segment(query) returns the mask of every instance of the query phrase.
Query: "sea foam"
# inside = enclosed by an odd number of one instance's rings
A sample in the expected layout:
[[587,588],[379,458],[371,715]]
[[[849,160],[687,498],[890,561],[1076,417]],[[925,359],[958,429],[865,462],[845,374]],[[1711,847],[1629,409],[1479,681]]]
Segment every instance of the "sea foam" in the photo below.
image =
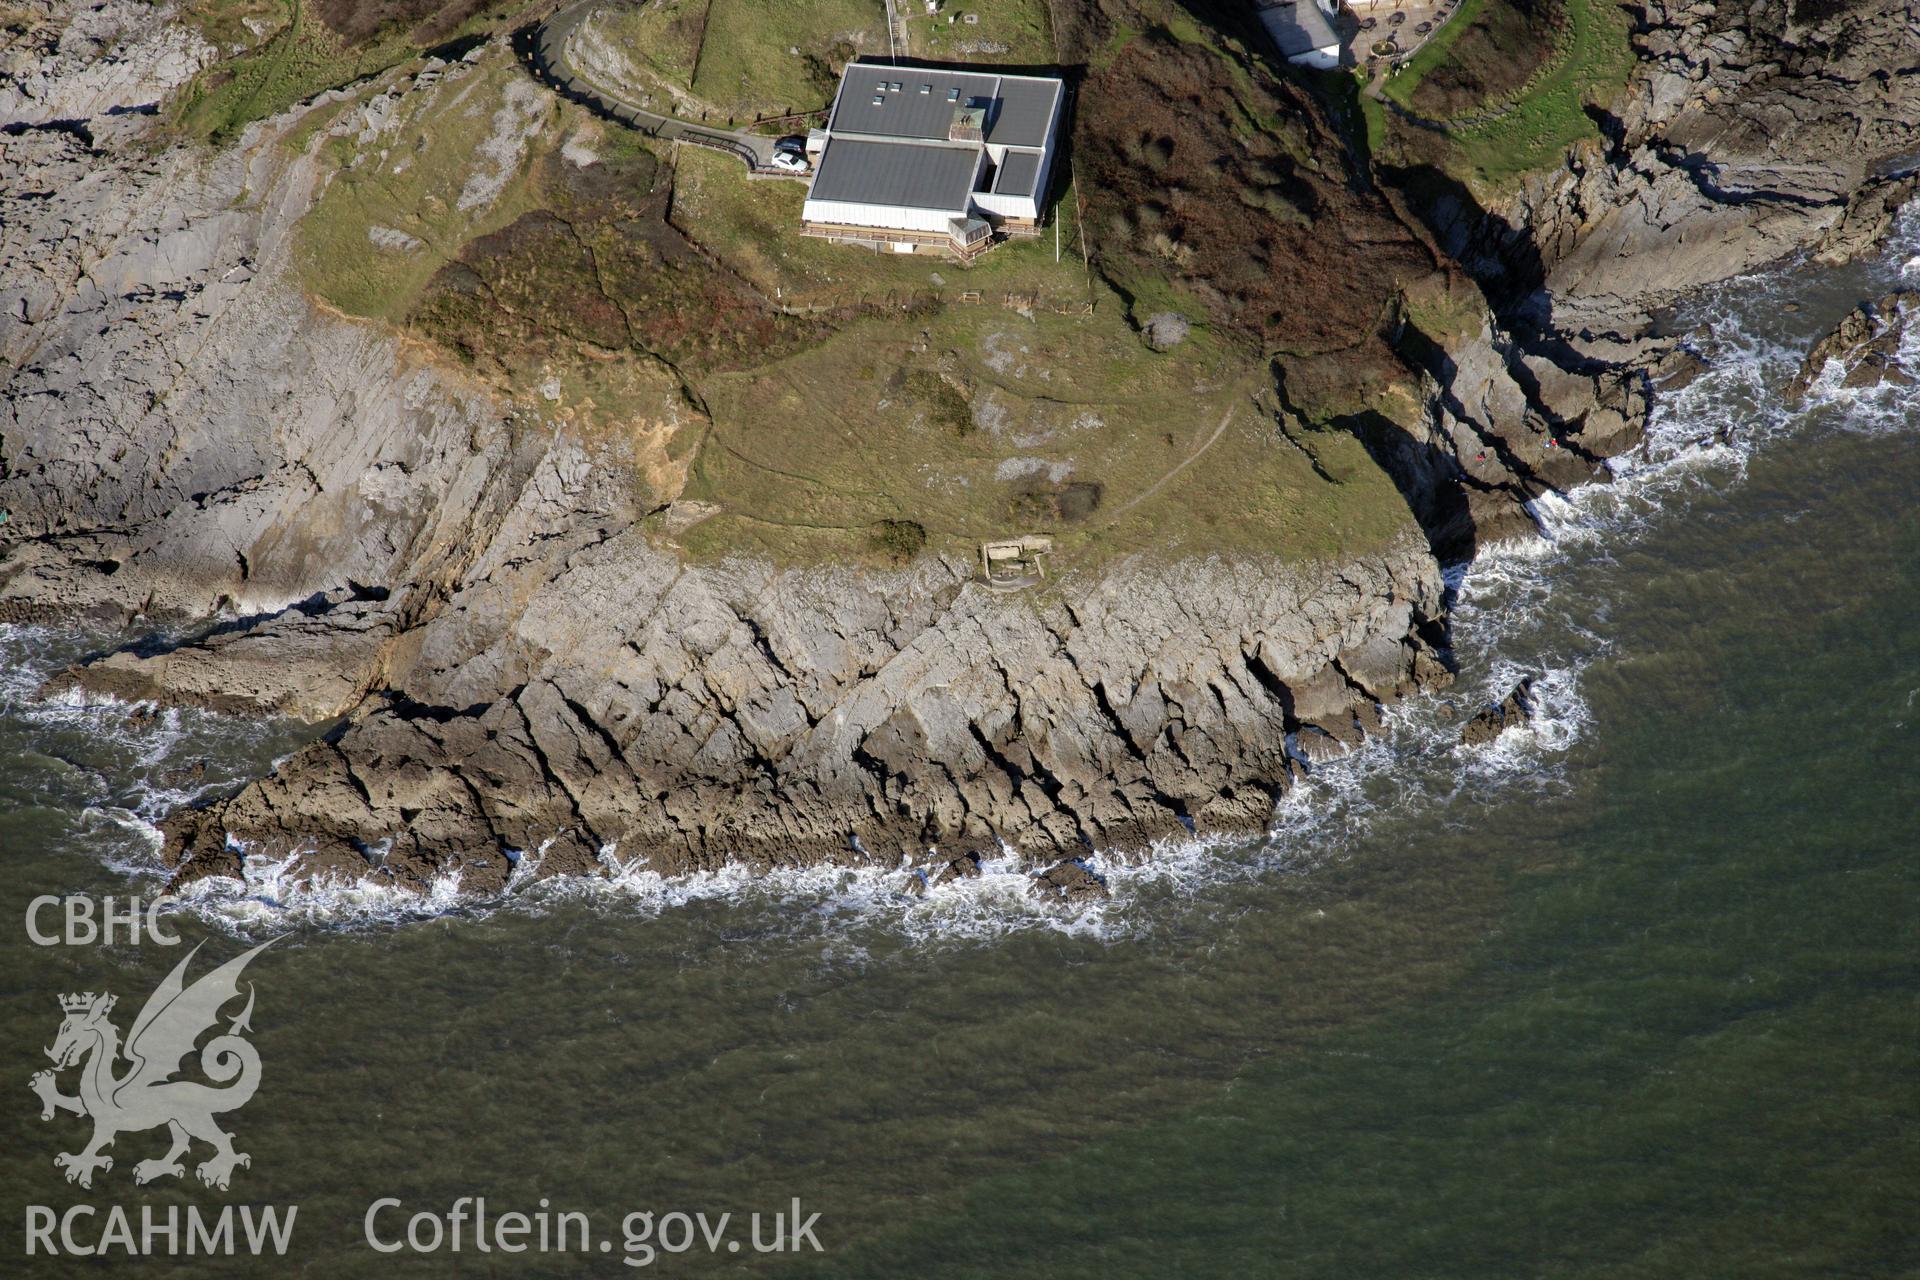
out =
[[[1812,336],[1775,331],[1798,285],[1792,272],[1770,272],[1706,289],[1685,311],[1710,366],[1687,387],[1657,397],[1643,445],[1607,464],[1607,481],[1531,503],[1540,538],[1498,546],[1445,571],[1462,674],[1455,687],[1386,709],[1388,735],[1316,768],[1278,804],[1269,833],[1254,839],[1185,838],[1160,842],[1144,860],[1091,852],[1084,860],[1109,886],[1108,900],[1071,913],[1035,898],[1017,856],[1007,848],[986,849],[980,876],[904,894],[905,871],[827,866],[756,873],[741,867],[669,876],[615,846],[602,851],[607,876],[538,880],[540,850],[520,851],[506,890],[487,897],[460,894],[450,874],[418,894],[367,878],[313,884],[295,877],[296,858],[243,857],[244,878],[206,880],[185,891],[186,906],[221,928],[248,935],[300,927],[391,928],[429,919],[584,907],[641,919],[722,901],[765,930],[830,938],[841,957],[858,961],[860,930],[880,928],[913,945],[985,941],[1035,929],[1117,942],[1150,931],[1167,912],[1209,911],[1237,881],[1300,871],[1349,854],[1381,818],[1461,802],[1491,805],[1553,794],[1568,785],[1565,765],[1592,726],[1582,679],[1611,650],[1604,601],[1563,601],[1562,584],[1576,567],[1626,551],[1698,495],[1740,483],[1755,452],[1826,431],[1911,430],[1920,400],[1913,387],[1844,388],[1830,367],[1795,410],[1779,394]],[[213,714],[38,695],[44,678],[84,649],[85,636],[30,627],[0,626],[0,715],[50,734],[85,737],[93,776],[80,826],[111,867],[134,878],[158,877],[159,816],[238,785],[259,768],[256,725]],[[1531,675],[1532,723],[1477,749],[1459,743],[1460,722]],[[1920,270],[1920,209],[1901,218],[1889,253],[1857,273],[1862,298],[1883,294]],[[184,784],[168,772],[196,757],[208,760],[206,776]],[[1920,326],[1914,327],[1900,355],[1920,369]]]

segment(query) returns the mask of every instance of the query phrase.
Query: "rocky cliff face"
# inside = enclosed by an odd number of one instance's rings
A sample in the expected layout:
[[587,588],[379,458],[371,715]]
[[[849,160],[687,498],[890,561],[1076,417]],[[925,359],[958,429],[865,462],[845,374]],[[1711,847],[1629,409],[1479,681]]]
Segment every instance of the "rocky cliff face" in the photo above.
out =
[[63,4],[55,0],[8,5],[8,29],[0,38],[0,123],[42,126],[65,121],[83,125],[154,111],[162,98],[214,61],[219,52],[189,26],[178,22],[176,7],[119,0],[90,5]]
[[1431,376],[1426,412],[1417,422],[1355,421],[1402,486],[1442,555],[1470,555],[1479,542],[1526,531],[1525,500],[1595,477],[1599,461],[1636,446],[1653,394],[1697,365],[1697,355],[1656,323],[1659,313],[1691,290],[1800,255],[1832,265],[1866,251],[1884,237],[1897,210],[1920,189],[1920,89],[1913,34],[1920,7],[1892,0],[1765,0],[1733,5],[1699,0],[1656,0],[1635,8],[1633,42],[1641,60],[1625,92],[1599,117],[1608,142],[1574,149],[1563,164],[1483,208],[1460,186],[1408,201],[1442,247],[1482,288],[1495,314],[1477,331],[1431,340],[1415,331],[1402,349]]
[[[542,872],[592,872],[608,847],[667,871],[717,863],[914,860],[1003,839],[1038,861],[1183,831],[1256,829],[1299,771],[1377,727],[1377,705],[1445,679],[1443,597],[1436,558],[1524,528],[1524,499],[1590,478],[1600,459],[1633,444],[1667,348],[1642,342],[1645,314],[1673,289],[1805,246],[1860,243],[1900,189],[1878,164],[1914,116],[1903,80],[1873,76],[1894,46],[1856,41],[1840,60],[1825,27],[1751,25],[1655,7],[1645,39],[1651,55],[1608,157],[1588,156],[1493,215],[1441,209],[1434,226],[1498,297],[1500,314],[1459,335],[1399,334],[1427,381],[1413,421],[1354,422],[1401,481],[1419,524],[1382,551],[1341,565],[1127,561],[1101,577],[1011,596],[986,589],[969,564],[929,557],[894,573],[684,565],[648,531],[673,493],[669,465],[632,440],[576,436],[370,328],[319,312],[291,283],[287,238],[311,196],[316,171],[280,144],[293,119],[264,122],[220,154],[145,145],[140,116],[108,109],[152,101],[178,77],[171,26],[128,27],[107,58],[148,71],[100,78],[97,59],[64,60],[65,33],[13,72],[0,201],[0,351],[9,370],[0,415],[0,617],[218,624],[98,658],[65,678],[89,691],[335,720],[333,731],[233,798],[168,820],[167,856],[186,878],[237,871],[236,841],[259,853],[301,852],[310,869],[415,882],[453,867],[473,889],[502,884],[518,855],[537,854]],[[1795,186],[1727,199],[1729,173],[1753,173],[1769,153],[1789,164]],[[1871,113],[1788,59],[1795,49],[1875,89]],[[1638,285],[1596,265],[1627,249],[1667,259]],[[663,372],[656,405],[662,423],[699,414]],[[1796,128],[1732,127],[1797,103]],[[1697,218],[1726,246],[1717,257],[1685,246]],[[1829,156],[1844,112],[1856,112],[1855,150]],[[1898,15],[1882,5],[1857,22],[1894,33]],[[1644,231],[1655,204],[1672,234]],[[1746,59],[1723,51],[1738,28]]]
[[364,870],[363,848],[395,836],[382,865],[412,878],[456,856],[480,885],[508,874],[499,849],[542,850],[549,870],[588,870],[604,845],[668,871],[742,858],[760,864],[870,859],[891,867],[935,844],[979,847],[1002,837],[1035,858],[1057,858],[1086,846],[1133,848],[1191,822],[1201,829],[1257,829],[1297,769],[1288,742],[1309,753],[1357,740],[1356,702],[1400,696],[1442,668],[1419,636],[1440,611],[1440,581],[1417,537],[1386,554],[1317,575],[1261,575],[1246,566],[1136,567],[1041,600],[995,594],[977,581],[971,565],[932,562],[884,580],[842,572],[778,573],[760,565],[685,572],[629,525],[567,552],[513,568],[491,555],[432,621],[407,635],[408,668],[344,727],[226,806],[180,817],[169,828],[191,872],[230,870],[229,832],[274,851],[314,848],[314,865]]
[[1628,89],[1601,118],[1608,145],[1574,152],[1562,167],[1531,180],[1514,199],[1484,212],[1456,203],[1433,211],[1444,241],[1502,303],[1515,323],[1560,339],[1581,355],[1609,360],[1633,357],[1654,313],[1690,290],[1808,251],[1829,262],[1844,261],[1880,240],[1897,208],[1915,192],[1920,154],[1920,83],[1916,83],[1914,29],[1920,9],[1901,0],[1652,0],[1639,8],[1634,39],[1641,62]]
[[[319,313],[290,286],[289,230],[310,200],[315,168],[281,148],[279,120],[213,157],[183,148],[152,152],[64,129],[22,130],[5,234],[8,383],[0,503],[9,513],[0,610],[17,619],[89,614],[111,622],[220,620],[183,641],[109,653],[64,678],[86,691],[342,721],[334,732],[231,801],[170,821],[168,854],[188,877],[237,870],[233,840],[264,853],[303,851],[309,868],[419,881],[452,865],[476,888],[505,879],[508,850],[539,852],[544,871],[592,871],[608,846],[669,871],[717,863],[877,859],[891,866],[930,843],[1010,841],[1039,859],[1194,829],[1256,829],[1305,761],[1358,741],[1374,705],[1440,678],[1440,576],[1417,531],[1363,561],[1302,572],[1275,564],[1140,564],[1048,594],[996,594],[964,563],[928,559],[896,574],[685,567],[641,528],[661,497],[630,445],[557,433],[372,329]],[[663,377],[661,413],[694,413]]]

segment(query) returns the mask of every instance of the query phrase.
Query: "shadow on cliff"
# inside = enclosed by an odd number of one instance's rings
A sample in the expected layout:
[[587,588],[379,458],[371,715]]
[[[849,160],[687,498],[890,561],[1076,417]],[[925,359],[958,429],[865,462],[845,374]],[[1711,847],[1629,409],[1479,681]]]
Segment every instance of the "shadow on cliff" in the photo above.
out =
[[[81,653],[70,665],[69,670],[85,667],[115,654],[128,654],[144,660],[218,641],[227,637],[255,631],[275,622],[295,615],[317,619],[344,607],[362,604],[385,604],[391,596],[387,587],[365,585],[350,580],[342,587],[314,593],[283,608],[218,618],[210,623],[177,630],[156,629],[143,631],[132,638]],[[88,562],[110,574],[119,568],[117,562]],[[222,593],[219,604],[224,608],[232,598]]]
[[[1484,207],[1465,184],[1435,166],[1424,164],[1401,167],[1377,166],[1377,179],[1397,192],[1406,210],[1419,219],[1443,252],[1479,287],[1501,329],[1526,351],[1549,359],[1571,372],[1599,372],[1605,365],[1573,347],[1555,324],[1553,298],[1547,286],[1548,266],[1531,229]],[[1608,139],[1617,139],[1619,122],[1603,112],[1589,112]]]
[[[1307,431],[1347,432],[1357,439],[1397,488],[1439,564],[1448,565],[1470,561],[1484,544],[1533,526],[1524,503],[1554,487],[1519,455],[1505,436],[1480,424],[1458,398],[1459,367],[1446,350],[1412,325],[1405,325],[1395,334],[1391,349],[1407,370],[1426,374],[1434,383],[1436,400],[1449,419],[1472,433],[1474,460],[1470,467],[1457,451],[1455,439],[1438,432],[1424,437],[1374,409],[1330,416]],[[1281,413],[1282,432],[1289,421],[1305,424],[1314,420],[1291,396],[1285,364],[1275,361],[1273,388]],[[1323,479],[1332,480],[1314,458],[1314,467]]]
[[1471,560],[1478,551],[1479,540],[1461,470],[1451,450],[1430,441],[1420,441],[1384,415],[1370,410],[1335,420],[1333,427],[1350,432],[1396,485],[1422,531],[1436,560],[1444,566]]
[[1409,209],[1434,236],[1440,248],[1476,283],[1494,311],[1508,328],[1519,322],[1537,330],[1548,318],[1544,288],[1547,272],[1537,245],[1526,228],[1516,228],[1503,216],[1485,209],[1466,185],[1432,164],[1405,167],[1377,166],[1378,179],[1401,194]]

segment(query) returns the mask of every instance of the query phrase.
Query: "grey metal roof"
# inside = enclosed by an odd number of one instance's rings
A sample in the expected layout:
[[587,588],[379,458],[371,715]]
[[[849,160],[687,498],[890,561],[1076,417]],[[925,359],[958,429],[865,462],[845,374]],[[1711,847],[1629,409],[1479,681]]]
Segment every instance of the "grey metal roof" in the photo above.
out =
[[1281,3],[1265,4],[1259,7],[1259,16],[1283,56],[1290,57],[1339,44],[1341,36],[1332,19],[1312,0],[1282,0]]
[[968,207],[972,182],[982,154],[981,146],[880,142],[845,136],[831,138],[818,163],[808,194],[809,199],[901,206],[963,213]]
[[1056,102],[1062,88],[1061,81],[1003,77],[999,81],[999,103],[996,111],[990,114],[987,141],[996,144],[1039,147],[1045,145]]
[[1058,79],[1008,76],[920,67],[894,66],[854,62],[847,65],[829,129],[835,133],[927,140],[946,140],[955,107],[971,103],[990,104],[986,140],[995,144],[1043,147],[1062,84]]
[[1033,151],[1008,151],[1000,168],[995,188],[995,194],[1014,196],[1030,196],[1035,194],[1041,153]]

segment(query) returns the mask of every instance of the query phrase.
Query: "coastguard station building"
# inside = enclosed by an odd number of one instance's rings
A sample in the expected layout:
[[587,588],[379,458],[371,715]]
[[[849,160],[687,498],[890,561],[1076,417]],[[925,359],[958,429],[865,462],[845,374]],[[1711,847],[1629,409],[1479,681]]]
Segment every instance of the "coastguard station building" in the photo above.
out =
[[1064,86],[1059,78],[855,62],[846,67],[826,126],[808,140],[815,164],[803,210],[803,234],[901,252],[946,252],[970,259],[1002,236],[1039,233],[1061,122]]

